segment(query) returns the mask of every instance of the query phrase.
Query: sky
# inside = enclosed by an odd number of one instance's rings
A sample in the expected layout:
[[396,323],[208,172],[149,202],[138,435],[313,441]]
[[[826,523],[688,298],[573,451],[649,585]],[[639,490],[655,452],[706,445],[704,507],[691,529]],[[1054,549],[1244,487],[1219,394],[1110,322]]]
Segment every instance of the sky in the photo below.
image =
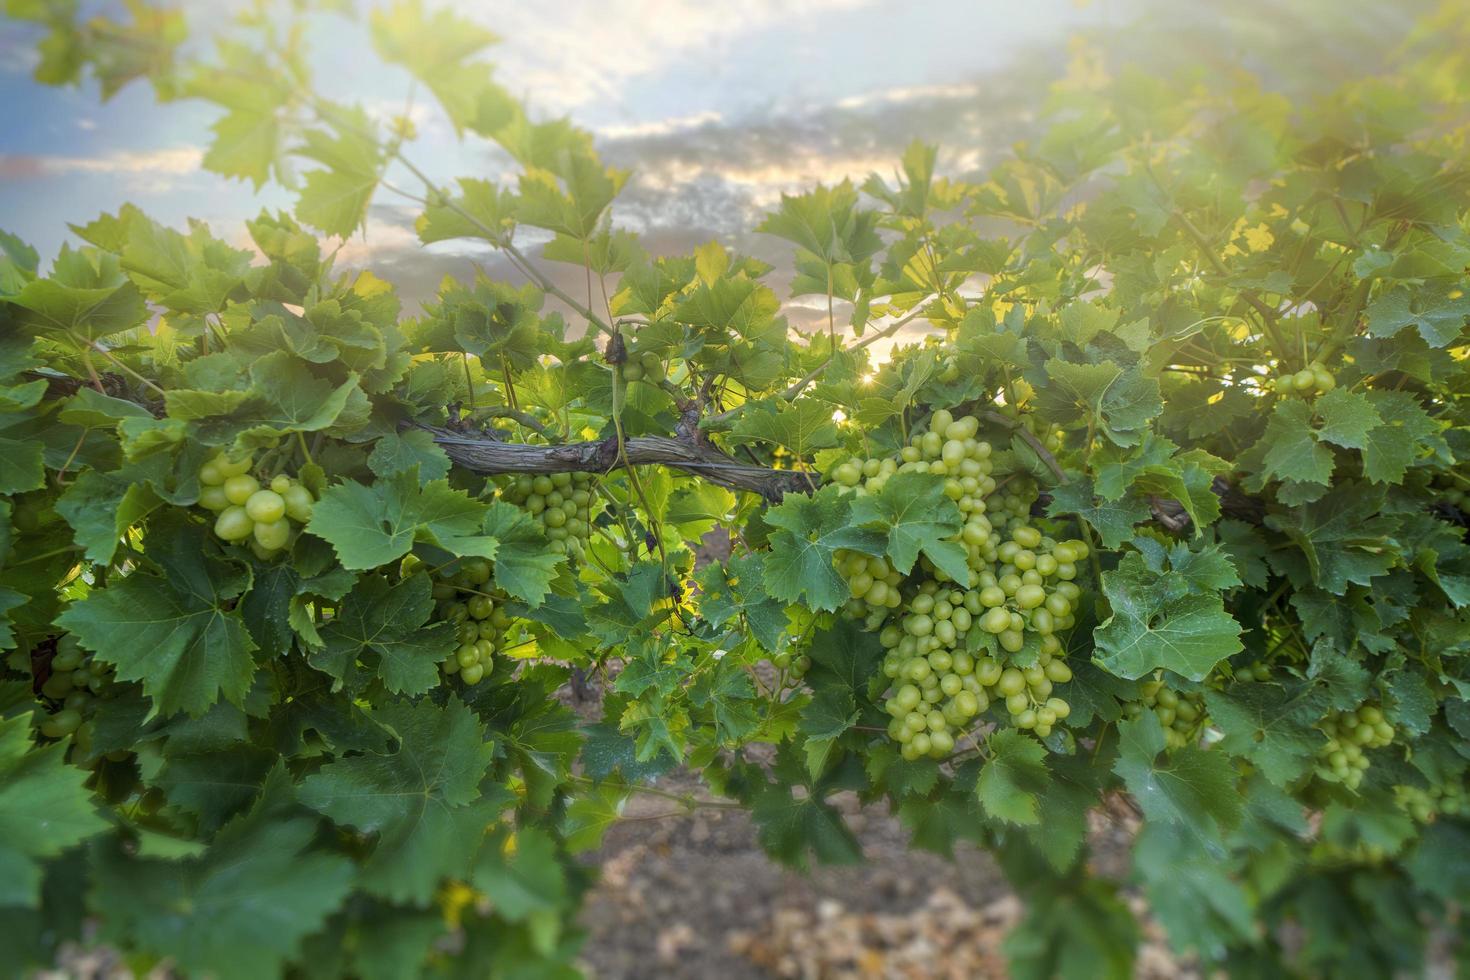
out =
[[[653,252],[681,251],[710,239],[780,259],[780,244],[748,232],[782,193],[879,170],[890,174],[904,146],[917,136],[943,144],[942,169],[967,172],[1021,136],[1034,101],[1018,97],[1010,80],[1017,66],[1064,59],[1065,38],[1075,27],[1117,15],[1127,0],[1031,0],[1023,4],[990,0],[742,0],[737,6],[697,0],[495,0],[454,5],[504,39],[489,52],[500,80],[543,118],[564,115],[593,132],[607,162],[635,171],[613,214],[617,224],[641,232]],[[289,207],[290,192],[216,177],[199,166],[217,111],[202,103],[157,104],[148,85],[133,83],[104,105],[91,81],[78,88],[48,88],[31,80],[38,34],[26,25],[0,24],[0,103],[13,111],[0,133],[0,225],[52,257],[69,235],[67,228],[131,200],[159,220],[181,228],[188,217],[202,219],[222,238],[243,242],[243,222],[263,208]],[[494,261],[457,242],[420,248],[412,231],[413,210],[380,193],[365,232],[343,247],[342,263],[368,265],[397,284],[411,302],[428,297],[444,273],[467,275],[473,261]],[[368,44],[363,30],[333,16],[311,34],[313,58],[327,95],[359,101],[384,116],[401,111],[410,86],[407,76],[363,56]],[[437,178],[503,176],[507,165],[488,143],[472,137],[462,144],[421,91],[413,113],[421,134],[411,156]],[[190,0],[188,16],[204,21],[229,4],[222,0]]]
[[[1122,27],[1145,11],[1150,18],[1173,17],[1205,39],[1200,45],[1139,53],[1202,59],[1224,55],[1208,17],[1236,16],[1233,36],[1262,51],[1261,27],[1295,38],[1291,61],[1315,69],[1312,58],[1347,64],[1355,55],[1314,38],[1310,0],[1239,0],[1228,9],[1187,0],[1144,8],[1145,0],[744,0],[735,5],[693,0],[462,0],[453,6],[503,37],[489,53],[502,84],[525,98],[537,118],[565,115],[592,133],[607,162],[635,172],[613,211],[616,225],[638,231],[654,254],[684,252],[710,238],[785,266],[783,244],[751,230],[782,193],[893,169],[905,145],[917,137],[941,145],[940,171],[972,177],[1032,131],[1048,80],[1066,69],[1070,38],[1083,29]],[[246,245],[243,222],[263,208],[290,207],[289,191],[228,180],[201,170],[200,162],[217,109],[196,101],[158,105],[147,84],[133,83],[104,105],[91,81],[76,88],[48,88],[31,81],[38,35],[29,26],[0,22],[0,101],[9,115],[0,132],[0,226],[36,246],[45,261],[69,238],[66,223],[85,223],[129,200],[168,225],[201,218],[224,239]],[[517,277],[493,255],[461,241],[420,247],[412,228],[416,208],[379,193],[365,231],[344,245],[338,260],[347,267],[368,267],[396,284],[410,309],[432,295],[444,274],[468,277],[480,263],[496,276]],[[362,28],[331,16],[309,33],[319,83],[327,96],[360,103],[383,117],[403,111],[411,84],[406,74],[378,63]],[[421,135],[409,154],[436,178],[509,176],[507,160],[473,135],[461,143],[421,89],[412,113]],[[1393,6],[1342,1],[1369,12],[1353,18],[1359,35],[1371,40],[1395,24]],[[236,0],[187,0],[188,17],[215,24]],[[83,0],[84,9],[108,8],[114,0]],[[569,285],[582,271],[562,269]],[[800,326],[800,303],[787,312]]]

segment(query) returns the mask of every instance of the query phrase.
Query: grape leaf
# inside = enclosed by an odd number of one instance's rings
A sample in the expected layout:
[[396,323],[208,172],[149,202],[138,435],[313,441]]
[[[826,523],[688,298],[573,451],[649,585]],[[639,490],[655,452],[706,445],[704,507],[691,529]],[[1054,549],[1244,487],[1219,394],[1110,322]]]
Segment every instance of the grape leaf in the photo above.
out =
[[[852,503],[851,522],[887,538],[885,553],[899,572],[908,574],[921,553],[955,582],[969,583],[969,571],[965,546],[951,539],[961,530],[962,522],[958,508],[944,493],[944,478],[918,473],[897,473],[885,481],[880,491],[856,498]],[[850,535],[850,547],[866,551],[871,535]]]
[[85,772],[65,765],[66,743],[37,746],[30,742],[31,713],[0,719],[0,905],[33,908],[39,904],[42,876],[41,859],[52,858],[85,839],[108,828],[107,823],[95,812],[89,791],[84,787]]
[[1119,723],[1120,754],[1114,767],[1149,821],[1177,823],[1208,839],[1215,839],[1219,832],[1231,829],[1240,821],[1243,812],[1234,768],[1226,754],[1189,746],[1164,754],[1165,743],[1163,730],[1157,717],[1152,712],[1144,712],[1138,719]]
[[205,712],[221,695],[238,704],[249,688],[256,668],[250,653],[256,647],[232,602],[249,586],[249,571],[216,557],[206,545],[202,528],[175,524],[152,532],[149,551],[163,575],[140,571],[118,578],[74,604],[56,620],[102,660],[116,665],[119,679],[141,681],[145,693],[155,700],[155,710],[164,714],[184,711],[196,716]]
[[1046,792],[1048,774],[1045,759],[1048,752],[1043,744],[1017,729],[1003,729],[992,734],[986,744],[991,754],[980,772],[976,785],[978,799],[988,814],[997,819],[1016,824],[1035,824],[1039,819],[1037,795]]
[[325,648],[311,654],[311,663],[331,675],[350,692],[360,692],[371,678],[377,678],[394,694],[421,694],[440,683],[440,665],[456,646],[455,628],[446,620],[429,621],[435,611],[428,574],[413,574],[393,585],[381,574],[369,574],[361,578],[339,607],[335,616],[319,630]]
[[849,588],[833,564],[834,554],[839,547],[850,547],[853,539],[848,522],[851,504],[835,487],[825,487],[811,496],[791,494],[779,505],[766,511],[763,517],[766,523],[776,529],[770,536],[771,548],[765,559],[764,578],[766,593],[788,602],[803,601],[814,609],[834,610],[849,598]]
[[1242,649],[1239,624],[1225,609],[1218,591],[1199,592],[1179,571],[1152,572],[1139,554],[1129,554],[1113,572],[1104,572],[1103,585],[1113,613],[1094,630],[1095,661],[1116,676],[1135,680],[1162,666],[1192,680],[1202,680],[1215,664]]
[[1374,337],[1391,337],[1408,327],[1413,326],[1431,347],[1446,347],[1462,332],[1470,313],[1470,296],[1459,294],[1446,287],[1428,287],[1412,290],[1405,286],[1398,286],[1373,302],[1367,310],[1369,334]]
[[[352,861],[313,848],[317,821],[286,815],[271,789],[252,812],[229,824],[201,856],[174,860],[129,858],[119,845],[110,843],[94,849],[95,896],[104,941],[144,950],[155,956],[172,958],[180,970],[227,980],[244,980],[280,974],[305,937],[320,927],[346,897],[354,880]],[[271,779],[278,784],[287,782],[279,768]]]
[[486,504],[450,487],[447,480],[434,480],[420,487],[416,468],[411,468],[368,486],[349,480],[328,488],[315,505],[307,530],[332,544],[345,568],[370,570],[407,555],[416,540],[436,545],[455,555],[496,558],[497,539],[479,534],[489,508]]
[[496,584],[512,595],[523,599],[533,608],[540,606],[550,589],[550,585],[565,557],[552,550],[542,530],[522,509],[501,501],[494,501],[488,506],[482,525],[483,533],[498,542],[494,556],[494,577]]
[[1132,537],[1134,526],[1150,517],[1148,503],[1131,493],[1112,501],[1096,497],[1091,479],[1083,477],[1074,479],[1053,489],[1047,513],[1054,517],[1070,514],[1078,515],[1096,530],[1106,548],[1115,549]]
[[452,694],[443,708],[427,701],[414,705],[401,700],[387,701],[375,714],[396,733],[399,743],[393,754],[369,753],[337,759],[303,782],[298,793],[302,802],[338,823],[377,835],[374,848],[363,863],[359,882],[371,892],[394,901],[428,902],[441,877],[461,871],[479,847],[481,834],[500,809],[512,801],[510,793],[497,787],[484,794],[480,786],[495,752],[476,716]]

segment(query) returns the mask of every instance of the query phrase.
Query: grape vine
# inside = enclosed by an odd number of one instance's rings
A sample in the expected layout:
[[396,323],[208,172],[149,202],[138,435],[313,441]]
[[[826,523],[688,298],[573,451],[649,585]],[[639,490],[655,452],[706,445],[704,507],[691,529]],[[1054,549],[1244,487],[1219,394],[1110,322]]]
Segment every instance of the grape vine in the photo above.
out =
[[[203,165],[217,175],[283,191],[294,203],[235,229],[167,226],[131,204],[72,227],[73,240],[47,262],[18,235],[0,231],[0,854],[0,966],[8,977],[53,967],[64,943],[105,943],[135,968],[235,980],[273,975],[563,977],[577,972],[587,863],[630,800],[682,766],[704,782],[681,806],[745,809],[770,857],[796,867],[861,859],[838,792],[896,815],[917,848],[989,850],[1027,908],[1004,948],[1016,978],[1133,976],[1137,894],[1176,950],[1212,974],[1375,977],[1422,973],[1470,947],[1470,512],[1470,222],[1462,4],[1403,14],[1404,36],[1362,45],[1359,76],[1336,85],[1293,37],[1265,80],[1241,65],[1206,74],[1085,44],[1008,156],[912,144],[889,172],[782,196],[754,230],[792,253],[791,297],[825,313],[822,330],[798,331],[767,263],[712,241],[683,254],[651,254],[616,209],[630,175],[603,162],[593,135],[517,101],[485,59],[496,37],[451,6],[399,0],[360,13],[337,1],[267,2],[211,23],[184,6],[137,0],[119,17],[61,4],[7,4],[8,25],[35,41],[38,82],[143,88],[220,111]],[[386,201],[413,209],[418,240],[494,250],[510,273],[450,278],[415,312],[387,279],[336,260]],[[413,76],[420,103],[368,111],[313,71],[308,41],[345,16],[382,64]],[[427,91],[443,130],[498,151],[514,176],[438,182],[416,137]],[[1097,861],[1102,823],[1131,860]]]

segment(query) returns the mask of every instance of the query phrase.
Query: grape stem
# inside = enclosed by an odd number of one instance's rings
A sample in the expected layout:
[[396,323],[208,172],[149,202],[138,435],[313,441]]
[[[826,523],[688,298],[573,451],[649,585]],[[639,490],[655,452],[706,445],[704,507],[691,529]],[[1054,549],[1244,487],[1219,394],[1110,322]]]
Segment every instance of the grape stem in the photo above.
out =
[[1013,430],[1020,436],[1057,478],[1060,484],[1068,483],[1068,477],[1053,455],[1022,423],[1021,419],[1012,419],[993,411],[986,411],[981,414],[985,420]]

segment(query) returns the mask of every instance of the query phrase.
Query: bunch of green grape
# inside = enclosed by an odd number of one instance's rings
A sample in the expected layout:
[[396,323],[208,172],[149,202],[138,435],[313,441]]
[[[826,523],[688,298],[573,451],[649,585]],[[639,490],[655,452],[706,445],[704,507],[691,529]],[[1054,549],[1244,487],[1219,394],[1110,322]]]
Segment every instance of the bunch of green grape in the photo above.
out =
[[492,571],[490,563],[482,558],[458,563],[457,569],[437,573],[433,590],[440,618],[455,626],[457,646],[441,665],[446,676],[458,675],[467,686],[477,685],[491,668],[494,654],[505,646],[505,634],[514,622],[504,609],[505,596],[488,589]]
[[501,498],[524,509],[540,523],[554,550],[580,560],[591,534],[592,522],[599,510],[592,474],[579,471],[537,475],[520,474],[500,490]]
[[1318,751],[1317,774],[1324,779],[1342,783],[1351,789],[1357,789],[1371,763],[1365,750],[1385,747],[1392,743],[1395,731],[1377,704],[1366,703],[1353,710],[1333,713],[1316,726],[1327,738]]
[[1147,710],[1153,711],[1163,728],[1167,748],[1181,748],[1197,739],[1210,722],[1202,695],[1174,690],[1165,683],[1159,671],[1153,677],[1143,683],[1140,689],[1140,700],[1126,703],[1123,710],[1127,718],[1138,718]]
[[310,520],[315,500],[310,491],[298,481],[284,474],[274,475],[266,487],[250,472],[254,459],[249,455],[237,458],[222,452],[203,464],[198,475],[202,487],[199,502],[202,507],[217,514],[213,532],[221,539],[230,542],[248,542],[258,558],[267,559],[279,554],[290,543],[295,525],[303,525]]
[[1453,816],[1470,813],[1470,792],[1462,781],[1452,781],[1423,788],[1402,785],[1394,786],[1395,798],[1397,805],[1419,823],[1430,823],[1440,815]]
[[1281,395],[1314,396],[1332,390],[1336,384],[1334,376],[1319,361],[1314,361],[1300,371],[1283,373],[1271,381],[1273,391]]
[[1444,501],[1462,511],[1470,511],[1470,490],[1465,489],[1470,486],[1470,480],[1453,472],[1447,472],[1436,475],[1432,482],[1432,486],[1439,494]]
[[1237,669],[1232,678],[1238,683],[1265,683],[1273,677],[1269,665],[1263,662],[1258,661]]
[[661,357],[655,351],[645,351],[640,354],[632,355],[621,366],[622,377],[627,382],[644,381],[657,385],[666,378],[666,367]]
[[944,494],[954,501],[965,523],[953,539],[967,550],[968,578],[959,583],[923,558],[905,579],[885,559],[841,551],[835,561],[853,596],[843,612],[876,631],[886,652],[882,670],[893,683],[884,706],[892,718],[888,729],[906,758],[944,757],[954,750],[955,736],[995,702],[1004,703],[1011,724],[1045,737],[1071,712],[1066,700],[1053,695],[1054,687],[1072,679],[1059,633],[1073,627],[1081,590],[1073,581],[1090,548],[1082,541],[1056,541],[1031,524],[1030,511],[1038,493],[1033,482],[1013,476],[1002,489],[992,475],[992,445],[977,438],[981,420],[973,416],[957,418],[942,408],[932,416],[927,431],[916,433],[894,458],[847,460],[833,469],[832,479],[857,494],[875,493],[896,473],[921,472],[945,477]]
[[58,706],[40,725],[41,733],[47,737],[61,739],[76,733],[81,740],[89,733],[83,727],[93,711],[99,697],[105,695],[114,682],[113,665],[96,660],[91,653],[83,650],[71,634],[64,634],[57,639],[56,650],[50,662],[50,675],[41,690],[42,695]]

